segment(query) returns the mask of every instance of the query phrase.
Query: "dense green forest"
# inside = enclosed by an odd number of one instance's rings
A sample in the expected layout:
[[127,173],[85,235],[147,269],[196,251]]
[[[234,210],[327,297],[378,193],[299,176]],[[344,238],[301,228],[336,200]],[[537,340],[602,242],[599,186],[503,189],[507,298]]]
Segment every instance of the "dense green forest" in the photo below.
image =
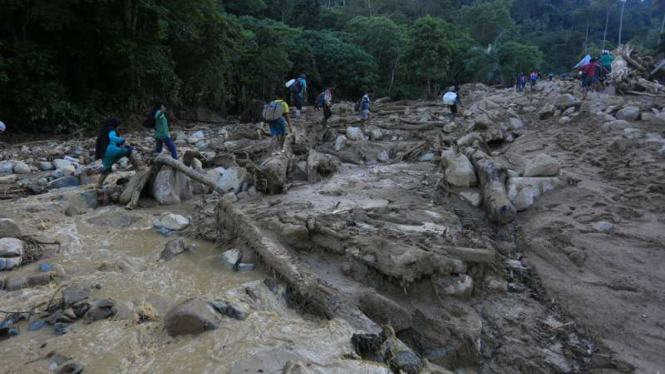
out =
[[269,100],[271,93],[297,74],[306,73],[311,94],[334,82],[337,86],[336,97],[352,99],[367,89],[396,98],[416,98],[434,94],[443,86],[474,81],[507,86],[519,71],[539,70],[544,73],[568,71],[586,52],[599,53],[606,35],[605,47],[610,50],[618,43],[622,7],[623,11],[622,41],[631,41],[648,54],[656,52],[665,11],[664,0],[501,0],[0,0],[0,119],[23,128],[65,132],[81,126],[95,126],[104,115],[142,112],[159,98],[178,106],[203,106],[225,113],[239,113],[252,99]]

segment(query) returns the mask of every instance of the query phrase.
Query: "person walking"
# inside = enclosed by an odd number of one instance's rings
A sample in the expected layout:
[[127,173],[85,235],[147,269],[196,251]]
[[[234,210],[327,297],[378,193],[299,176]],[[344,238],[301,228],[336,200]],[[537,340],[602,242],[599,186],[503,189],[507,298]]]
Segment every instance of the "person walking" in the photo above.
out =
[[306,98],[307,87],[306,76],[305,74],[301,74],[289,88],[294,97],[294,102],[296,109],[296,120],[299,120],[301,113],[304,101]]
[[459,86],[453,86],[443,97],[444,104],[450,107],[451,113],[451,121],[455,121],[458,111],[458,105],[463,106],[460,95],[459,90]]
[[598,79],[599,66],[597,62],[597,58],[592,58],[589,63],[585,65],[580,68],[580,72],[582,73],[583,81],[584,92],[583,96],[583,100],[585,99],[589,89],[595,91]]
[[284,100],[284,96],[279,90],[275,92],[275,100],[268,104],[264,110],[264,118],[269,123],[271,135],[273,139],[272,143],[273,155],[279,153],[283,152],[287,130],[291,133],[291,124],[289,114],[290,109],[288,105]]
[[328,120],[332,115],[332,101],[334,90],[336,89],[336,85],[333,84],[326,89],[323,93],[322,102],[322,106],[324,118],[324,122]]
[[371,107],[370,109],[371,104],[370,95],[373,92],[369,91],[361,98],[360,109],[360,114],[361,126],[364,126],[367,121],[368,124],[371,119]]
[[163,151],[163,147],[165,144],[171,154],[172,158],[177,160],[178,158],[177,150],[172,138],[171,139],[168,123],[168,119],[166,113],[167,108],[163,102],[159,102],[152,111],[155,121],[155,131],[156,147],[153,154],[158,155]]
[[102,173],[98,181],[98,186],[102,187],[105,180],[113,171],[113,165],[126,156],[136,171],[144,169],[143,163],[136,158],[135,151],[132,147],[127,146],[125,139],[119,136],[119,129],[121,124],[119,120],[115,118],[109,118],[102,127],[98,133],[95,152],[96,159],[101,159],[103,166]]
[[608,50],[604,50],[600,58],[600,74],[599,78],[604,86],[606,81],[607,81],[612,72],[612,67],[613,57]]

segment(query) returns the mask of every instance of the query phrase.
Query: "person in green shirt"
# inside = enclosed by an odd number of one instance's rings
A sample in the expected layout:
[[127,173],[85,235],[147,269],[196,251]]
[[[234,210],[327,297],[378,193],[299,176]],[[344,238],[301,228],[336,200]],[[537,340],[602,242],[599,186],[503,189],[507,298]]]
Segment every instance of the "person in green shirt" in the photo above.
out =
[[173,159],[178,159],[177,149],[170,135],[168,124],[168,119],[166,115],[166,111],[167,109],[164,103],[160,102],[155,107],[153,110],[156,123],[155,128],[156,148],[153,153],[157,155],[162,152],[164,144],[166,145],[171,154]]
[[613,57],[608,50],[604,50],[600,58],[600,70],[599,79],[601,83],[602,88],[604,89],[607,78],[612,72],[612,67]]

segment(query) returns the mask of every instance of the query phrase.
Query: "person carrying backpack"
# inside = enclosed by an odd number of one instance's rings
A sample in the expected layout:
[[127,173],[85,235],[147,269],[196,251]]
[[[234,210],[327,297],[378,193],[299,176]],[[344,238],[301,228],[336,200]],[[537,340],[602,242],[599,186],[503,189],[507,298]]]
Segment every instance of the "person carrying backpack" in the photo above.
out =
[[530,78],[530,82],[531,90],[533,90],[539,78],[539,73],[537,72],[532,72]]
[[264,119],[270,126],[270,131],[273,138],[272,147],[274,156],[274,154],[283,152],[287,130],[291,131],[291,125],[289,115],[289,106],[284,100],[284,95],[278,90],[275,94],[275,100],[265,106],[263,114]]
[[168,124],[168,119],[166,115],[166,107],[164,103],[160,102],[152,109],[149,119],[154,118],[155,124],[154,126],[156,143],[156,147],[153,154],[157,155],[161,153],[165,144],[170,152],[173,159],[178,159],[177,149],[170,135]]
[[98,181],[98,186],[102,187],[105,180],[113,171],[113,165],[119,161],[122,157],[127,157],[136,171],[141,170],[145,167],[142,162],[137,159],[133,148],[125,145],[125,139],[121,138],[118,131],[121,124],[119,120],[115,118],[109,118],[102,127],[99,132],[96,141],[95,158],[102,160],[103,166],[102,173]]
[[296,107],[296,119],[299,120],[300,116],[302,110],[303,102],[305,98],[307,88],[306,75],[302,73],[289,88],[290,92],[293,94],[295,107]]
[[453,121],[455,121],[458,111],[458,105],[463,106],[460,96],[459,91],[459,86],[454,86],[450,91],[443,95],[443,100],[445,105],[449,106],[452,114],[451,119]]
[[371,105],[370,96],[371,92],[367,91],[363,96],[360,101],[360,115],[361,125],[365,125],[365,122],[369,122],[371,118],[371,114],[370,105]]
[[321,105],[322,104],[324,119],[325,120],[329,119],[332,115],[332,97],[333,93],[336,88],[336,85],[332,84],[334,85],[329,86],[323,93],[322,101]]

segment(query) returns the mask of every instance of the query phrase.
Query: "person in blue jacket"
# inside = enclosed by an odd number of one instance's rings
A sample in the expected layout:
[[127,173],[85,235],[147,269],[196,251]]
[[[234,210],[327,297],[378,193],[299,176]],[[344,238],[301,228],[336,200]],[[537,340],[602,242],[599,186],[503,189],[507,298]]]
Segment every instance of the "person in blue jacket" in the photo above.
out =
[[112,167],[116,163],[123,157],[127,157],[136,170],[142,170],[145,166],[137,159],[133,148],[125,145],[125,140],[119,136],[119,128],[121,124],[119,120],[115,118],[109,118],[99,132],[96,143],[96,151],[95,153],[96,159],[101,159],[103,164],[103,169],[98,184],[101,187],[104,181],[113,171]]

